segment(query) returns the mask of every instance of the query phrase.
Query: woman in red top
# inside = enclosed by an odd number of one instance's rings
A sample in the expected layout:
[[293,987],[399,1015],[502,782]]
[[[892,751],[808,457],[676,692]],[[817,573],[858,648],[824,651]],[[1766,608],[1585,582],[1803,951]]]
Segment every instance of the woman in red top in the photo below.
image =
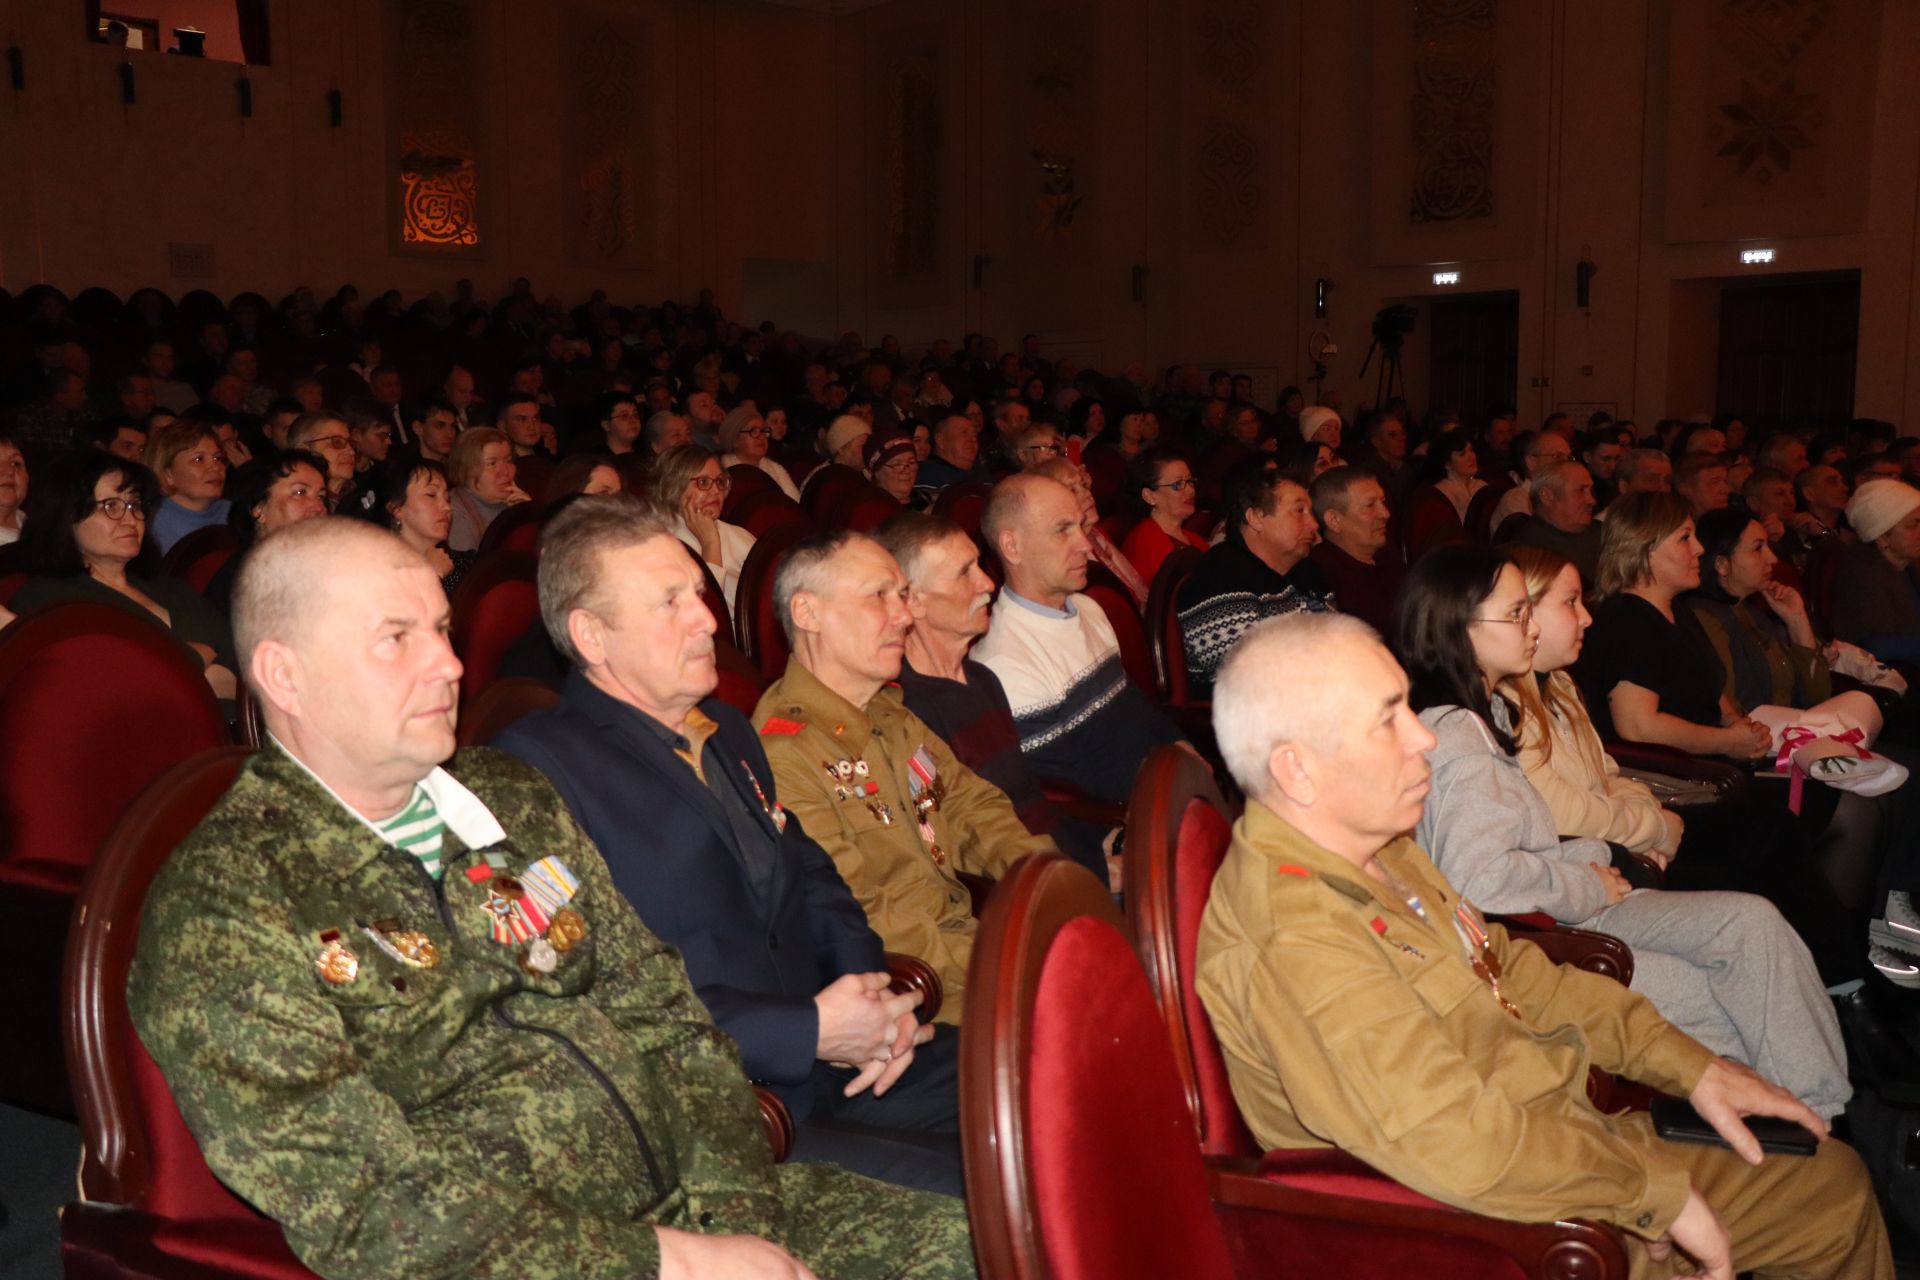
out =
[[1130,469],[1131,483],[1145,514],[1126,537],[1121,550],[1149,585],[1167,556],[1184,545],[1206,550],[1208,543],[1183,525],[1196,512],[1197,486],[1190,466],[1182,456],[1167,450],[1153,449],[1138,455]]

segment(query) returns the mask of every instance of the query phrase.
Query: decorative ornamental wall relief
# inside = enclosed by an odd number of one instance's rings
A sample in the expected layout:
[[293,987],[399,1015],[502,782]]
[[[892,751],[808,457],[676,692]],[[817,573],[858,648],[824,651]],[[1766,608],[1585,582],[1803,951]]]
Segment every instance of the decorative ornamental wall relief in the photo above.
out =
[[1414,159],[1409,206],[1410,221],[1416,224],[1490,218],[1493,214],[1494,119],[1498,29],[1496,0],[1416,0],[1411,4],[1413,45],[1410,115]]
[[1204,237],[1218,249],[1235,248],[1261,217],[1266,194],[1265,158],[1260,140],[1269,77],[1268,6],[1261,0],[1206,0],[1195,10],[1190,41],[1192,56],[1189,79],[1196,135],[1192,149],[1194,213]]
[[1094,108],[1099,12],[1084,4],[1059,2],[1028,13],[1024,43],[1029,155],[1035,172],[1035,233],[1042,241],[1072,238],[1087,200],[1085,161],[1092,149],[1092,122],[1086,117]]
[[1836,0],[1721,0],[1711,24],[1715,40],[1737,73],[1738,91],[1731,101],[1715,102],[1707,123],[1707,139],[1717,146],[1713,156],[1739,180],[1764,187],[1793,167],[1795,153],[1818,145],[1826,125],[1826,106],[1816,80],[1804,80],[1797,63],[1832,24]]
[[480,116],[477,89],[475,7],[461,0],[386,0],[387,92],[395,241],[402,249],[469,254],[480,248],[484,224],[479,159]]
[[566,12],[564,51],[568,73],[564,107],[565,241],[568,260],[580,265],[643,268],[653,265],[657,209],[665,176],[654,161],[657,82],[646,53],[651,7],[617,16],[596,8],[578,7]]

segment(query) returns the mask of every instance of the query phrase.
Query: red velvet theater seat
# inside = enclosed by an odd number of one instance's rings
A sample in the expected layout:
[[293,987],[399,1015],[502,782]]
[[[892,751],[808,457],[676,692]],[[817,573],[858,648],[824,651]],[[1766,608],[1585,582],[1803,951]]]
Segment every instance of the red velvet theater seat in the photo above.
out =
[[[1501,1277],[1556,1280],[1627,1275],[1624,1251],[1613,1229],[1584,1220],[1537,1224],[1511,1222],[1458,1211],[1389,1179],[1341,1151],[1261,1151],[1237,1110],[1224,1057],[1193,983],[1200,920],[1231,835],[1225,807],[1206,767],[1178,748],[1161,748],[1150,756],[1135,781],[1125,843],[1125,885],[1133,943],[1151,981],[1191,1119],[1204,1153],[1221,1168],[1258,1176],[1233,1185],[1234,1213],[1247,1215],[1234,1236],[1301,1259],[1338,1256],[1345,1276]],[[1630,953],[1614,939],[1567,930],[1559,936],[1563,962],[1581,962],[1581,940],[1593,940],[1605,964],[1631,971]],[[1602,1074],[1595,1088],[1610,1090],[1613,1081]]]
[[1025,859],[999,884],[980,923],[969,972],[961,1034],[961,1133],[974,1248],[981,1275],[1006,1280],[1228,1280],[1237,1275],[1295,1275],[1291,1260],[1274,1256],[1258,1269],[1236,1269],[1208,1201],[1208,1181],[1152,998],[1106,890],[1081,868],[1054,854]]
[[773,600],[774,579],[789,547],[812,533],[811,526],[790,524],[775,527],[757,539],[742,565],[737,583],[735,602],[735,635],[739,650],[769,684],[784,673],[789,650],[785,632],[777,616]]
[[509,647],[539,620],[535,557],[521,552],[499,551],[479,556],[455,588],[450,604],[450,640],[464,667],[461,683],[462,703],[467,706],[495,680]]
[[59,1050],[59,970],[76,892],[99,844],[121,812],[150,780],[181,759],[231,739],[197,656],[156,624],[102,603],[66,603],[24,616],[0,633],[0,890],[7,902],[8,925],[0,931],[0,1013],[9,1047],[0,1054],[0,1099],[60,1114],[71,1110],[66,1069]]
[[125,989],[147,887],[167,857],[231,783],[249,753],[244,748],[226,747],[201,753],[173,767],[129,806],[97,857],[81,893],[82,912],[66,955],[65,1036],[85,1151],[80,1177],[81,1200],[64,1208],[61,1218],[63,1264],[67,1277],[181,1279],[204,1277],[261,1280],[312,1276],[290,1252],[278,1227],[228,1192],[209,1171],[157,1068],[134,1033],[126,1008]]

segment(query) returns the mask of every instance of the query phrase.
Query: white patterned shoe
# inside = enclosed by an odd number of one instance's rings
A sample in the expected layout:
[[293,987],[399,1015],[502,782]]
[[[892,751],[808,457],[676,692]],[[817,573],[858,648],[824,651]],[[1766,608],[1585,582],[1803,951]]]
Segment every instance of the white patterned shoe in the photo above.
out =
[[1869,945],[1869,961],[1884,977],[1897,985],[1912,988],[1920,988],[1920,957],[1911,952],[1875,942]]
[[1884,927],[1883,931],[1895,938],[1905,940],[1896,944],[1920,949],[1920,909],[1916,908],[1911,894],[1906,891],[1895,890],[1888,893],[1885,919],[1873,923]]

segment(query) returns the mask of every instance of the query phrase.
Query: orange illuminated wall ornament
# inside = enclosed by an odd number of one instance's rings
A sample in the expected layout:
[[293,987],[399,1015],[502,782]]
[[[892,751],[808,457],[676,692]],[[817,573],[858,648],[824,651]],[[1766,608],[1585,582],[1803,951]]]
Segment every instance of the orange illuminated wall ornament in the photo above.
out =
[[401,239],[406,245],[472,247],[480,243],[477,166],[473,150],[452,145],[444,136],[410,134],[404,139],[400,165],[401,205]]

